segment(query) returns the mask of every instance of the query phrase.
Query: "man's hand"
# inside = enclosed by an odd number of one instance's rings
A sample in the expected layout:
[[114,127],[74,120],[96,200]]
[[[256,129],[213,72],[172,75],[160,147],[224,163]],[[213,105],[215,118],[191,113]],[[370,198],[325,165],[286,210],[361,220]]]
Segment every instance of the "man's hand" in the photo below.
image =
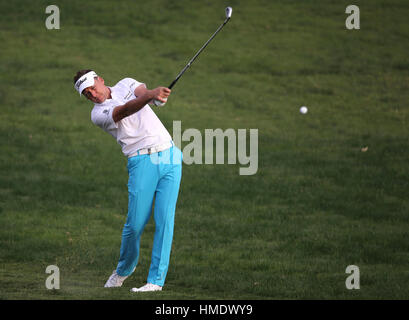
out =
[[166,103],[167,99],[171,92],[171,90],[165,87],[158,87],[152,90],[149,90],[152,95],[152,101],[157,100],[163,103]]

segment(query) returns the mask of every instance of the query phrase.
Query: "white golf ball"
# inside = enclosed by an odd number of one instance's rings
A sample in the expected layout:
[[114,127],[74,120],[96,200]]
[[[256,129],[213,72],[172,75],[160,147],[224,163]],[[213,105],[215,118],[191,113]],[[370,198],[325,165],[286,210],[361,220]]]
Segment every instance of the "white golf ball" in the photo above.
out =
[[300,109],[300,113],[305,114],[308,112],[308,108],[306,106],[302,106]]
[[133,288],[132,287],[131,292],[137,292],[137,288]]

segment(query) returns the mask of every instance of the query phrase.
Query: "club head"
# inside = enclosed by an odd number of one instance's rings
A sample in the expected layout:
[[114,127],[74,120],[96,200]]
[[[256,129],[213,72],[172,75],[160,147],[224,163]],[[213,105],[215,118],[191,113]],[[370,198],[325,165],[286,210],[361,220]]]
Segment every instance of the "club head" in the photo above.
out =
[[228,7],[225,9],[226,17],[227,18],[229,19],[231,17],[232,13],[232,8],[230,7]]

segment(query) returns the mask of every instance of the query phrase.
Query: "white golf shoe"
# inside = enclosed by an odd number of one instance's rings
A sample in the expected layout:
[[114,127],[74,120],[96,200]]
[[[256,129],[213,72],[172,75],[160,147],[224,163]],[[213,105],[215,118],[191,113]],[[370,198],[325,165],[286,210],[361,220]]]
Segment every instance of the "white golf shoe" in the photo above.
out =
[[104,286],[105,287],[121,287],[123,283],[123,281],[129,276],[119,276],[116,272],[116,270],[114,270],[112,274],[109,278]]
[[139,288],[133,288],[132,287],[131,292],[144,292],[161,291],[163,287],[155,284],[149,283],[147,283],[147,284]]

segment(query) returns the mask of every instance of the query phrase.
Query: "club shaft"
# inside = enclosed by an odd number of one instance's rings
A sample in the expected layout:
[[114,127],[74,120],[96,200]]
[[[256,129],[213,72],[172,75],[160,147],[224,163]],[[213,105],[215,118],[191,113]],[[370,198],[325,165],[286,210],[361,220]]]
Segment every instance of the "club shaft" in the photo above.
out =
[[195,55],[182,70],[178,75],[168,87],[169,89],[173,89],[172,88],[183,74],[191,65],[194,61],[199,55],[206,47],[216,35],[224,26],[229,20],[231,18],[229,17],[225,19],[225,20],[218,28],[215,32],[207,41],[198,51]]

